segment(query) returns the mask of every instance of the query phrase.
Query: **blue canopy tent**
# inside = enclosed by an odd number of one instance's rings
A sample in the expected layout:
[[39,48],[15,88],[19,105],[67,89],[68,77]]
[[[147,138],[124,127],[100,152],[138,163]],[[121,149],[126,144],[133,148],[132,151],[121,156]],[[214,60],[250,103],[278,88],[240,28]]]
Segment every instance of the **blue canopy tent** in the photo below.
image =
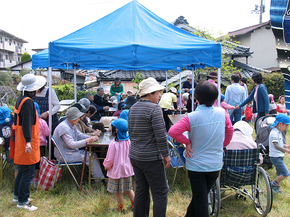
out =
[[[220,68],[222,64],[221,44],[206,40],[183,30],[169,23],[156,15],[135,0],[119,8],[119,9],[89,25],[82,28],[64,37],[49,43],[48,55],[49,71],[48,76],[51,81],[51,68],[58,68],[61,66],[65,68],[74,68],[75,72],[76,67],[89,70],[93,69],[114,70],[112,69],[135,70],[165,70],[176,69],[180,67],[188,68],[190,66],[194,68],[204,67],[206,66]],[[220,69],[218,69],[218,81],[220,89]],[[39,65],[34,67],[43,67]]]

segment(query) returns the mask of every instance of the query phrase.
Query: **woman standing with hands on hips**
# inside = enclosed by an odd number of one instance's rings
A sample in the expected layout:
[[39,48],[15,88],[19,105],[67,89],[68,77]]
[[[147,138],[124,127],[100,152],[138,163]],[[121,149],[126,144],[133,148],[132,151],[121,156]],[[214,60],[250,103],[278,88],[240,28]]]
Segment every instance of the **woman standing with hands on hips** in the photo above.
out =
[[[186,149],[184,154],[186,158],[186,168],[188,171],[192,192],[192,199],[187,209],[186,217],[196,216],[201,217],[208,217],[208,194],[218,176],[223,163],[223,148],[229,144],[233,134],[233,128],[229,117],[221,107],[214,107],[213,105],[218,95],[218,91],[214,84],[206,81],[201,81],[196,87],[194,95],[195,98],[198,103],[197,109],[193,112],[189,113],[170,128],[168,134],[177,141],[186,145]],[[182,134],[188,130],[188,138]]]

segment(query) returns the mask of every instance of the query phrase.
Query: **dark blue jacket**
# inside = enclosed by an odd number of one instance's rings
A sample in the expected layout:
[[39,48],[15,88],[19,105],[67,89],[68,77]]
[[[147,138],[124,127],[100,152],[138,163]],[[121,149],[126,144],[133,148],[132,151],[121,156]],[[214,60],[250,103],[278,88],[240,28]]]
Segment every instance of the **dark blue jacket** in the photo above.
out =
[[253,90],[246,100],[238,106],[240,107],[240,108],[244,106],[248,103],[252,101],[253,99],[253,113],[258,113],[265,112],[265,114],[269,114],[269,109],[270,105],[269,103],[269,99],[266,86],[262,84],[260,84],[258,90],[257,96],[258,106],[258,112],[256,108],[256,103],[257,103],[254,98],[255,93],[256,89],[256,85]]

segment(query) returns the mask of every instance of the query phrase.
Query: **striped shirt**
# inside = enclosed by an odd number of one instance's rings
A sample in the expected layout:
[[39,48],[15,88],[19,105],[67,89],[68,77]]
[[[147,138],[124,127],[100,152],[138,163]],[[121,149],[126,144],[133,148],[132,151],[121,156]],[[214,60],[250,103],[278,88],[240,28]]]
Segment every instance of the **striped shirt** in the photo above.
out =
[[129,157],[135,160],[144,161],[150,161],[159,160],[169,155],[169,152],[167,144],[165,123],[163,117],[162,108],[161,110],[160,106],[147,100],[140,100],[131,107],[129,112],[128,129],[131,142]]

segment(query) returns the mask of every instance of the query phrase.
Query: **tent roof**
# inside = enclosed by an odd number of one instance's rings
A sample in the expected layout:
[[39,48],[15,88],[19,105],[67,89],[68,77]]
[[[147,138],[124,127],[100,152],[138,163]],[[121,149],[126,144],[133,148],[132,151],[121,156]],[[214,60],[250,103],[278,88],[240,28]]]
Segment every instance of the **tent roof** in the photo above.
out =
[[115,69],[132,70],[138,69],[147,70],[162,70],[175,69],[178,67],[185,67],[194,64],[196,68],[207,66],[221,68],[221,44],[212,42],[187,32],[167,22],[156,15],[135,0],[129,3],[108,15],[62,38],[49,43],[49,64],[52,68],[56,68],[62,65],[68,64],[70,68],[76,63],[80,69],[97,69],[111,70]]

